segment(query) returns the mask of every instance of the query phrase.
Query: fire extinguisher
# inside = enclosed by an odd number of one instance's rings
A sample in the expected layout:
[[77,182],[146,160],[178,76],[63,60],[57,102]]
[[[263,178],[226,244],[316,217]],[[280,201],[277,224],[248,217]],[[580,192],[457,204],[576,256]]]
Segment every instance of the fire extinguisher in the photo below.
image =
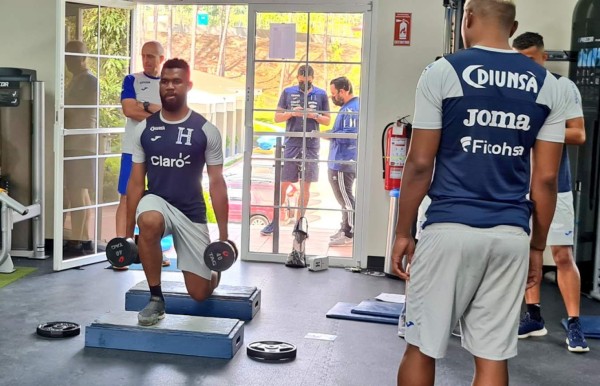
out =
[[408,150],[410,137],[412,129],[412,125],[405,119],[409,116],[404,116],[396,121],[388,124],[383,131],[382,140],[383,170],[384,186],[385,190],[399,189],[401,185],[402,176]]

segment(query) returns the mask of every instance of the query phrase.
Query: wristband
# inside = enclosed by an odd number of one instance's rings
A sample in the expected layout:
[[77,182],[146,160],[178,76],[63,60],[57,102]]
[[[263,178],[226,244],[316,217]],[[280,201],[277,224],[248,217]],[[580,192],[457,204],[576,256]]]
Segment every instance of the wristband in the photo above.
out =
[[149,111],[149,107],[150,103],[148,101],[144,101],[143,103],[143,107],[144,111],[148,112],[146,113],[152,113]]

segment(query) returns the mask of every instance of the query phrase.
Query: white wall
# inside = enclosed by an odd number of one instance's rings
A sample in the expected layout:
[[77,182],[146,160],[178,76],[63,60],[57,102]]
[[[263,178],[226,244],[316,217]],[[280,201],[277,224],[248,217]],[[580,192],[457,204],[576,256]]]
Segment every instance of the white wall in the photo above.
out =
[[[377,26],[375,47],[376,51],[374,99],[374,104],[369,107],[370,123],[368,130],[372,135],[369,142],[369,172],[364,183],[369,187],[368,214],[364,224],[368,229],[366,255],[385,256],[385,251],[389,198],[383,187],[381,175],[381,135],[385,125],[401,115],[413,114],[415,87],[422,69],[443,52],[443,31],[444,9],[440,0],[413,0],[393,1],[379,0],[376,9]],[[547,49],[570,49],[571,23],[574,6],[577,0],[516,0],[518,18],[520,25],[517,34],[528,31],[537,32],[544,35]],[[412,12],[413,23],[412,28],[413,38],[411,47],[394,47],[391,41],[394,12]],[[549,63],[550,70],[566,74],[568,66],[564,64]],[[366,261],[366,256],[361,256],[362,261]]]
[[56,34],[57,7],[55,0],[21,0],[17,1],[2,1],[0,16],[0,50],[2,54],[0,58],[0,67],[14,67],[34,69],[37,73],[38,80],[45,82],[45,110],[46,114],[45,125],[46,152],[45,159],[46,171],[45,175],[46,185],[46,206],[45,210],[46,238],[52,238],[53,205],[53,166],[54,162],[53,143],[55,100],[55,87],[56,67],[55,63],[57,39]]
[[[373,102],[369,109],[369,161],[371,166],[364,182],[370,189],[367,217],[364,224],[368,229],[367,238],[367,255],[376,256],[385,256],[385,250],[389,197],[383,186],[382,169],[381,136],[386,125],[401,116],[413,114],[415,88],[422,69],[443,53],[443,39],[444,9],[441,1],[404,0],[400,2],[382,0],[377,2],[375,29],[376,37],[373,48],[377,55],[375,67],[371,63],[371,68],[375,73],[375,87],[371,88]],[[392,43],[394,23],[395,12],[412,12],[412,34],[410,47],[395,47]],[[366,262],[366,256],[361,256],[361,261]]]
[[[361,183],[371,187],[367,205],[364,226],[368,227],[366,255],[384,256],[386,227],[389,200],[381,178],[381,156],[380,143],[382,131],[386,124],[399,116],[413,113],[415,87],[422,69],[442,52],[444,10],[440,0],[405,0],[399,1],[375,0],[374,15],[375,36],[372,43],[376,58],[372,65],[372,103],[369,107],[369,133],[367,159],[369,172]],[[47,237],[52,237],[51,231],[53,207],[53,159],[52,146],[54,125],[57,30],[56,22],[59,18],[56,0],[21,0],[17,1],[2,1],[0,16],[0,47],[2,54],[0,66],[11,66],[37,69],[39,79],[46,81],[46,167],[46,211]],[[548,49],[568,49],[570,45],[571,23],[572,13],[576,0],[516,0],[520,25],[518,33],[533,30],[544,35]],[[413,18],[411,47],[396,47],[392,45],[394,12],[411,12]],[[28,33],[19,35],[13,31],[22,31],[26,28]],[[306,4],[306,0],[285,2]],[[366,256],[361,256],[361,260],[366,261]]]

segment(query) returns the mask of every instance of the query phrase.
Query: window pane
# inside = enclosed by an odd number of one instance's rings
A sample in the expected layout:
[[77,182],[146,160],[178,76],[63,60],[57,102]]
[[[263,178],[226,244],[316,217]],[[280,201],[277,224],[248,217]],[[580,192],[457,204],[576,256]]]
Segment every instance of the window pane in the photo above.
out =
[[110,59],[102,58],[100,61],[100,104],[105,105],[121,105],[121,93],[123,80],[126,75],[129,74],[129,60],[117,59]]
[[130,52],[130,38],[129,34],[130,26],[130,10],[126,9],[114,8],[100,7],[100,19],[99,26],[100,32],[99,36],[100,48],[99,53],[102,55],[129,56]]
[[120,157],[109,157],[107,158],[99,158],[98,163],[99,183],[101,187],[99,204],[101,204],[119,201],[118,186],[120,167]]

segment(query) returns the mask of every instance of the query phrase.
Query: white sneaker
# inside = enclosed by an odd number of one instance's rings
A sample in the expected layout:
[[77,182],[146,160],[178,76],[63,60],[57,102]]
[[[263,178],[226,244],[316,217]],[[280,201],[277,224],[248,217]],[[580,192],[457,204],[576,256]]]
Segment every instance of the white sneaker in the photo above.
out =
[[353,238],[349,238],[343,234],[341,236],[335,239],[331,240],[330,239],[329,246],[343,246],[352,245],[353,241]]
[[330,237],[330,240],[334,240],[342,236],[343,234],[344,236],[344,232],[342,230],[338,230],[334,235],[333,233]]

